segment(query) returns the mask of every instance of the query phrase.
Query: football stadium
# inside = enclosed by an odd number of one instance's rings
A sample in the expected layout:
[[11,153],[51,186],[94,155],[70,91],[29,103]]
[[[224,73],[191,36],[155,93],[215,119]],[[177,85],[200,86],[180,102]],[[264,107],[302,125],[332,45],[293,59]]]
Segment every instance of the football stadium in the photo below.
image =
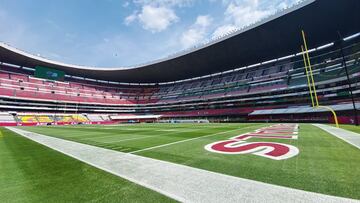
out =
[[298,2],[263,19],[197,46],[161,59],[128,68],[107,68],[71,64],[39,56],[2,41],[0,47],[0,202],[360,202],[360,0],[306,0]]

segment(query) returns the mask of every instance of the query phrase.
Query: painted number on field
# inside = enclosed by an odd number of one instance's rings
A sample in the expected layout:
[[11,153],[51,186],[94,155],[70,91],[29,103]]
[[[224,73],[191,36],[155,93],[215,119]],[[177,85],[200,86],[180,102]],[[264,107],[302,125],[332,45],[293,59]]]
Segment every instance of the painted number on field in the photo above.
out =
[[298,139],[298,124],[279,124],[268,127],[259,129],[252,133],[248,133],[233,137],[228,140],[219,141],[205,146],[205,149],[212,152],[226,154],[251,154],[260,156],[268,158],[275,160],[282,160],[290,158],[296,156],[299,152],[298,148],[294,146],[286,144],[273,142],[248,142],[247,140],[251,138],[272,139]]

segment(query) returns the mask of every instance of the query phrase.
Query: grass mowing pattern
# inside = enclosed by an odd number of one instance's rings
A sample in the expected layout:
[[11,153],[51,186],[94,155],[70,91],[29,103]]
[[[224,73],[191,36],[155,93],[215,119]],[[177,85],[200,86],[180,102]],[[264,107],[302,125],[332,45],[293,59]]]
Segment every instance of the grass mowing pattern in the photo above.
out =
[[3,128],[1,129],[3,136],[0,137],[0,202],[85,202],[89,201],[98,202],[157,202],[159,201],[168,202],[174,201],[158,193],[130,182],[88,165],[55,151],[22,137]]
[[[306,124],[301,125],[298,140],[265,139],[265,141],[291,144],[299,148],[300,154],[293,158],[281,161],[276,161],[253,155],[226,155],[209,152],[204,149],[205,145],[218,141],[225,140],[238,134],[249,132],[267,125],[263,124],[204,124],[200,125],[188,124],[155,124],[142,125],[109,127],[103,126],[39,127],[26,128],[24,129],[40,133],[121,151],[129,152],[164,144],[211,134],[225,132],[225,133],[180,143],[137,153],[139,155],[186,165],[226,174],[299,189],[333,195],[360,199],[360,182],[356,180],[360,177],[360,151],[356,148],[318,128],[314,126]],[[252,139],[248,141],[264,141],[263,139]]]
[[69,126],[65,127],[61,126],[55,127],[49,127],[45,126],[41,127],[23,127],[22,129],[69,140],[115,150],[125,152],[130,152],[161,145],[188,139],[196,138],[202,136],[206,136],[210,134],[221,133],[225,131],[233,131],[241,128],[248,127],[256,129],[256,126],[265,126],[262,124],[258,124],[254,126],[253,124],[244,124],[240,125],[236,124],[214,124],[216,125],[208,124],[198,124],[200,125],[184,124],[173,125],[165,124],[142,124],[138,125],[108,126],[99,127],[101,126]]

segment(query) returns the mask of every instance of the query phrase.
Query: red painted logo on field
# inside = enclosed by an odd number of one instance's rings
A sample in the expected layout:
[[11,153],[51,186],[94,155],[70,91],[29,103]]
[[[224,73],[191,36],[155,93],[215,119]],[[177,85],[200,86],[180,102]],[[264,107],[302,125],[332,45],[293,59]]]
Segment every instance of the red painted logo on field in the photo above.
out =
[[290,158],[296,156],[299,152],[298,148],[291,145],[281,143],[269,142],[247,142],[247,140],[251,138],[272,139],[297,139],[298,131],[298,124],[278,124],[268,127],[259,129],[252,133],[248,133],[233,137],[228,140],[221,141],[210,144],[205,146],[205,149],[212,152],[226,154],[252,154],[276,160],[282,160]]

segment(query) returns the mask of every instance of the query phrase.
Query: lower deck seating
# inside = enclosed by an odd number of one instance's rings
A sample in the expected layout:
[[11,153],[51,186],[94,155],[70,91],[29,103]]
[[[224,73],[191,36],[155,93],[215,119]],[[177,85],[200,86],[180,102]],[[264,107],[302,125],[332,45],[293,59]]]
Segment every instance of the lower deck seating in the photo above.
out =
[[101,118],[105,121],[110,121],[111,120],[109,116],[110,115],[101,115]]
[[77,115],[72,115],[72,120],[73,118],[74,122],[89,122],[89,119],[85,117],[86,116],[79,114],[75,114]]
[[56,121],[56,122],[69,123],[73,122],[80,123],[89,122],[89,119],[83,115],[79,114],[69,115],[44,115],[38,114],[40,115],[35,114],[33,115],[18,115],[17,117],[20,123],[52,123]]
[[14,117],[12,115],[8,114],[0,114],[0,123],[12,123],[16,122]]
[[25,123],[36,123],[39,121],[37,120],[35,115],[20,115],[16,117],[18,118],[20,122]]
[[36,116],[38,121],[41,123],[49,123],[54,122],[53,118],[49,116],[44,115],[46,116],[40,115],[42,116]]
[[95,122],[99,122],[104,121],[100,115],[87,115],[88,119],[91,121]]
[[59,116],[57,114],[56,119],[56,121],[59,122],[67,123],[74,122],[73,118],[71,117],[73,116],[67,116],[63,115]]

